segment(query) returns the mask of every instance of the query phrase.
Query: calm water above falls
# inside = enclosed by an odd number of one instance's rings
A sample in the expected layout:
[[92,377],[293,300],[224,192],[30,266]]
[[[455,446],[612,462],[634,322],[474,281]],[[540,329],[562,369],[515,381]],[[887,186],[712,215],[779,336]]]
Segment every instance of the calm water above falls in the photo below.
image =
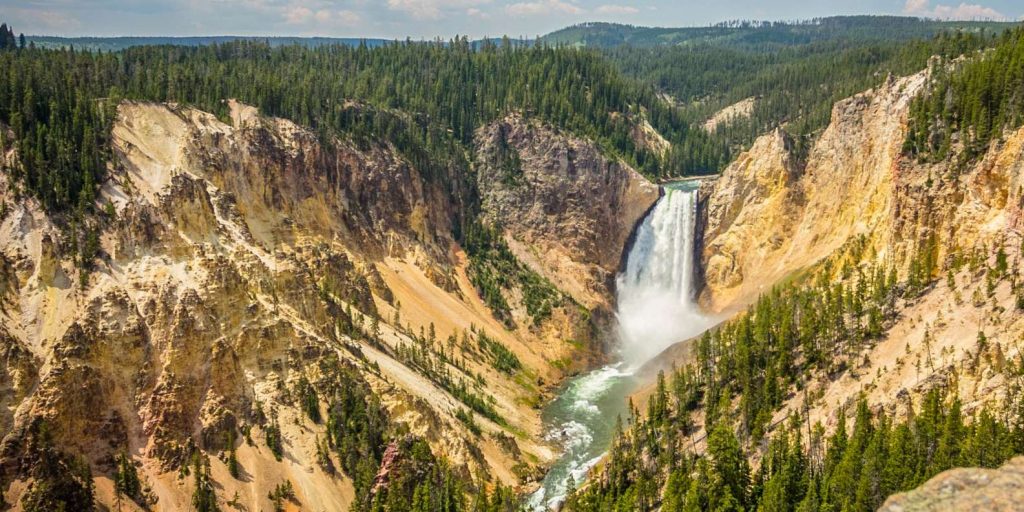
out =
[[570,475],[576,483],[581,482],[606,451],[612,439],[616,417],[627,419],[627,398],[639,384],[633,376],[634,371],[673,343],[695,336],[712,324],[711,320],[701,315],[693,299],[694,224],[696,209],[696,182],[667,186],[664,195],[640,226],[623,270],[617,278],[617,362],[569,381],[555,400],[544,410],[543,419],[548,428],[548,439],[562,446],[563,454],[552,466],[540,489],[529,498],[529,508],[540,511],[555,507],[563,500]]

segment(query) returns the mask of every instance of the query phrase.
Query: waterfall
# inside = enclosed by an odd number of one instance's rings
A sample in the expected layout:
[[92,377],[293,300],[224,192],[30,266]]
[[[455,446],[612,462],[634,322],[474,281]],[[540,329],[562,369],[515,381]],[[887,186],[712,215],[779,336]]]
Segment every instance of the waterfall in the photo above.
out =
[[563,453],[550,468],[540,488],[529,497],[528,510],[545,511],[557,508],[564,498],[570,479],[578,484],[601,458],[613,439],[615,418],[627,416],[626,399],[636,388],[638,381],[632,376],[636,369],[672,344],[694,336],[711,326],[711,321],[700,313],[693,300],[693,268],[696,201],[695,183],[666,186],[665,193],[639,227],[624,268],[617,277],[618,361],[572,380],[545,409],[543,419],[548,429],[547,440],[562,445]]
[[639,227],[624,269],[617,278],[617,310],[619,351],[622,360],[630,367],[642,365],[671,345],[700,333],[709,326],[709,321],[701,314],[694,301],[693,277],[694,238],[697,192],[691,187],[666,187],[665,194]]

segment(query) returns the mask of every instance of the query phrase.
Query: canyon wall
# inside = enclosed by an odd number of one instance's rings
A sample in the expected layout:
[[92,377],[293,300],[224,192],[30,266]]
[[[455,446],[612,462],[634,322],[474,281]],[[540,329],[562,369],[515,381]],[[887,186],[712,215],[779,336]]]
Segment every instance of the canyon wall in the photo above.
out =
[[[603,158],[591,143],[513,118],[481,129],[481,154],[487,153],[487,134],[507,125],[530,187],[501,190],[485,160],[477,164],[483,218],[498,225],[527,268],[547,277],[579,304],[560,307],[540,324],[511,328],[496,320],[470,280],[466,255],[452,234],[466,216],[473,176],[424,176],[385,140],[361,146],[341,139],[327,144],[310,131],[285,120],[262,117],[252,108],[232,101],[230,120],[181,106],[125,102],[113,127],[113,159],[98,202],[94,264],[74,265],[82,240],[68,235],[67,217],[52,217],[0,176],[0,342],[5,356],[0,363],[0,423],[5,433],[0,449],[7,503],[18,503],[32,465],[23,455],[39,434],[40,423],[64,451],[83,454],[95,471],[98,500],[109,505],[115,500],[111,479],[117,454],[125,453],[135,462],[156,510],[187,509],[193,480],[178,475],[196,449],[209,454],[218,495],[254,510],[267,507],[266,491],[287,480],[294,485],[297,503],[328,509],[346,509],[354,498],[353,481],[320,455],[327,428],[299,399],[313,390],[314,409],[328,410],[336,394],[365,388],[399,426],[424,440],[474,482],[492,478],[514,487],[535,478],[537,465],[553,457],[552,448],[540,441],[539,405],[568,369],[557,361],[599,357],[585,339],[595,331],[588,318],[611,302],[608,283],[633,224],[657,199],[657,190],[625,165]],[[521,370],[500,370],[474,339],[484,333],[520,360]],[[475,427],[466,421],[467,395],[481,397],[493,415],[475,414]],[[261,440],[272,427],[281,431],[283,458]],[[243,477],[233,477],[227,461],[236,453]]]
[[[984,404],[999,405],[1011,391],[1001,362],[1019,356],[1018,341],[1024,330],[1015,295],[1015,276],[1020,264],[1022,195],[1024,180],[1024,129],[1008,131],[980,157],[969,160],[959,158],[963,148],[957,145],[953,156],[940,162],[925,162],[903,153],[909,102],[925,86],[929,70],[904,78],[887,80],[879,87],[835,104],[830,124],[816,140],[802,164],[790,153],[791,142],[780,129],[761,137],[714,181],[705,182],[701,190],[703,288],[699,300],[713,314],[739,311],[776,285],[811,275],[837,280],[873,266],[893,269],[903,281],[913,261],[931,250],[937,265],[932,284],[918,295],[894,305],[899,313],[878,339],[862,345],[851,359],[851,367],[835,375],[809,377],[810,389],[789,398],[771,420],[774,426],[793,412],[809,413],[811,422],[821,421],[828,430],[835,426],[838,411],[850,411],[861,396],[872,406],[902,412],[929,390],[938,388],[955,392],[969,413]],[[992,274],[999,257],[1010,270],[1004,275]]]

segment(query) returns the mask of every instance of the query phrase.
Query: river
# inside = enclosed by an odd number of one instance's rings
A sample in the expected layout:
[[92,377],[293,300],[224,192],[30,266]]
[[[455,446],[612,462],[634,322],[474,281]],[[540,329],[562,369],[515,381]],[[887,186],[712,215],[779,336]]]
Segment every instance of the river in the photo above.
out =
[[696,335],[712,325],[712,321],[701,313],[694,300],[693,271],[695,219],[698,182],[687,181],[665,185],[664,194],[639,227],[622,270],[616,280],[617,343],[613,363],[568,381],[542,415],[549,441],[561,446],[562,454],[550,468],[541,486],[528,500],[528,507],[535,511],[545,511],[557,507],[564,499],[570,476],[575,483],[580,484],[611,444],[617,416],[628,421],[627,398],[641,384],[634,374],[638,368],[672,344]]

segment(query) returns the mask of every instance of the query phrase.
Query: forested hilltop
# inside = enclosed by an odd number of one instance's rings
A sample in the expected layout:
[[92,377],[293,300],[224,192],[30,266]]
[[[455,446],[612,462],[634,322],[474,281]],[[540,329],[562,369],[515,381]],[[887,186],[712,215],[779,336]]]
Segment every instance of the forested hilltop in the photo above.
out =
[[986,21],[946,21],[894,16],[837,16],[798,21],[770,21],[740,20],[728,21],[705,27],[646,27],[598,22],[575,25],[545,35],[542,40],[549,43],[596,47],[611,47],[625,45],[636,47],[715,45],[766,51],[783,47],[825,41],[861,42],[924,39],[932,37],[941,32],[962,30],[970,32],[1002,30],[1011,23]]
[[954,57],[993,45],[997,36],[1015,24],[994,22],[945,22],[902,17],[861,16],[825,18],[800,22],[758,22],[740,21],[699,28],[651,28],[595,23],[571,27],[545,36],[542,41],[598,49],[625,74],[652,85],[678,106],[690,124],[699,126],[724,108],[746,101],[746,111],[709,126],[711,137],[696,148],[720,169],[758,136],[780,125],[795,138],[794,150],[799,157],[827,123],[834,102],[877,85],[889,75],[904,76],[924,68],[931,56]]

